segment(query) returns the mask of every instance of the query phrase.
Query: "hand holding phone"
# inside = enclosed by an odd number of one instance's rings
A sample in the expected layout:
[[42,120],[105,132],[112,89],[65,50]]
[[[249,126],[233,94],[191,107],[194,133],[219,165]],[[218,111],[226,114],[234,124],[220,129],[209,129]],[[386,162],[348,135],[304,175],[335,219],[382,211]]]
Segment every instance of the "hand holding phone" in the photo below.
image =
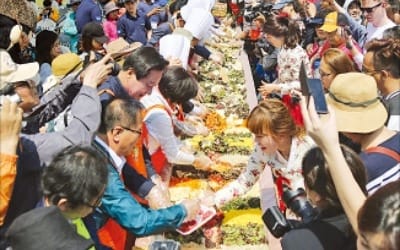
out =
[[318,114],[327,114],[328,112],[327,104],[326,102],[324,90],[321,81],[318,79],[313,79],[307,78],[305,67],[303,62],[302,62],[300,70],[299,79],[300,79],[301,89],[302,95],[305,97],[307,106],[308,106],[310,96],[312,96],[314,100],[314,102],[315,108]]

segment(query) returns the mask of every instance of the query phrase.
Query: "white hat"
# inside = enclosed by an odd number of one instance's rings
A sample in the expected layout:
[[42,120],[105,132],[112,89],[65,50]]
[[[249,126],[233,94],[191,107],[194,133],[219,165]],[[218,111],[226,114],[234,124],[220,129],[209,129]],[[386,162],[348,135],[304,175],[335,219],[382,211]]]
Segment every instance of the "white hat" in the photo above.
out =
[[214,18],[210,12],[203,9],[198,8],[194,8],[190,10],[190,14],[189,15],[185,21],[186,21],[184,28],[192,33],[193,37],[194,37],[200,40],[207,35],[207,34],[211,27],[214,22]]
[[196,8],[203,9],[207,11],[211,12],[211,11],[215,4],[215,0],[190,0],[189,2],[180,9],[180,13],[184,21],[185,20],[186,21],[188,17],[189,17],[192,10]]
[[11,83],[23,81],[31,79],[38,73],[39,69],[39,65],[37,62],[22,64],[16,64],[12,59],[8,52],[4,50],[0,50],[0,89],[2,89],[7,83]]
[[191,9],[192,8],[188,5],[186,5],[182,7],[181,6],[180,13],[183,19],[184,20],[186,21],[190,15]]
[[159,42],[159,52],[164,58],[168,58],[170,57],[175,58],[179,58],[181,62],[184,69],[187,69],[188,60],[189,56],[191,40],[186,37],[180,34],[172,34],[166,35],[161,38]]
[[209,11],[211,11],[215,4],[215,0],[189,0],[187,4],[184,6],[190,6],[192,8],[200,8]]

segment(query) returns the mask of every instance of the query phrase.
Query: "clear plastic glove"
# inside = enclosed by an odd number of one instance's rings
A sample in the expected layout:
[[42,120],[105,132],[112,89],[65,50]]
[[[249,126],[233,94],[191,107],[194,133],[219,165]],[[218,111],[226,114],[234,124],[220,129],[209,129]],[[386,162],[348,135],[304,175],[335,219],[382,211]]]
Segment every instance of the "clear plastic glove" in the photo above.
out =
[[167,207],[171,206],[172,204],[169,198],[169,195],[166,195],[165,193],[159,186],[155,185],[150,191],[148,195],[145,197],[148,202],[149,202],[149,206],[154,209],[166,208]]
[[157,186],[158,186],[168,199],[169,200],[170,200],[170,196],[168,187],[167,183],[165,183],[159,175],[156,174],[151,177],[152,182]]
[[211,159],[205,155],[197,155],[193,163],[193,166],[197,169],[202,170],[206,170],[204,171],[210,170],[212,163]]
[[222,55],[221,55],[217,53],[212,53],[209,57],[210,60],[216,63],[221,65],[223,61],[223,59]]
[[200,209],[200,201],[197,199],[186,199],[188,200],[183,200],[181,204],[184,206],[187,212],[187,217],[186,215],[185,221],[187,221],[194,220]]
[[204,118],[209,112],[209,111],[205,105],[200,102],[196,100],[191,100],[191,101],[194,105],[194,109],[189,113],[192,114],[199,116],[200,118]]
[[200,197],[200,202],[201,204],[206,206],[211,207],[216,205],[215,200],[215,192],[214,192],[210,190],[204,190]]

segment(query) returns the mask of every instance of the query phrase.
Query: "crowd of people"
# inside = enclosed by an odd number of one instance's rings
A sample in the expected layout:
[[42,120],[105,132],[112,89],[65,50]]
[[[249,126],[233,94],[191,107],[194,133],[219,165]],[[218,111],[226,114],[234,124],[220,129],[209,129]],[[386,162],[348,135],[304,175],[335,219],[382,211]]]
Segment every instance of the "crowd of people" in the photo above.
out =
[[[274,188],[261,194],[262,210],[276,206],[291,219],[299,219],[284,200],[285,190],[304,190],[316,212],[311,221],[301,222],[279,240],[268,237],[270,249],[400,249],[400,3],[392,0],[288,0],[264,1],[225,1],[235,19],[222,19],[211,15],[216,0],[69,0],[67,4],[61,0],[44,0],[41,7],[33,0],[5,0],[0,7],[0,249],[131,249],[135,244],[135,238],[174,230],[196,217],[201,204],[219,208],[234,198],[243,195],[258,181]],[[185,119],[189,114],[201,120],[208,111],[201,103],[201,89],[195,78],[199,73],[199,60],[209,60],[218,68],[224,63],[224,55],[207,48],[207,41],[225,35],[220,28],[223,22],[242,27],[237,39],[243,39],[253,72],[259,103],[248,115],[246,126],[254,136],[255,147],[246,167],[238,178],[214,193],[172,204],[168,191],[169,178],[174,164],[191,165],[200,170],[209,170],[213,162],[207,155],[190,152],[183,148],[180,134],[185,132]],[[323,87],[328,105],[328,114],[316,114],[313,98],[307,99],[301,93],[299,74],[302,64],[305,68],[307,77],[319,79]],[[188,134],[208,132],[196,130]]]

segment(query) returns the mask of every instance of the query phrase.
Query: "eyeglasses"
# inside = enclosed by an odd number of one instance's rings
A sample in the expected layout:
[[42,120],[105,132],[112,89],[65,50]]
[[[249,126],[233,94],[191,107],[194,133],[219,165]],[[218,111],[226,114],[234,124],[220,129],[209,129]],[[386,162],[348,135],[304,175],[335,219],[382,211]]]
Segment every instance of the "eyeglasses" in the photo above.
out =
[[137,133],[139,135],[143,134],[142,133],[142,131],[141,130],[131,129],[127,127],[121,126],[121,128],[124,128],[122,129],[127,130],[133,133]]
[[382,2],[379,3],[374,6],[365,8],[360,8],[363,13],[365,12],[370,13],[371,13],[378,7],[382,5]]

